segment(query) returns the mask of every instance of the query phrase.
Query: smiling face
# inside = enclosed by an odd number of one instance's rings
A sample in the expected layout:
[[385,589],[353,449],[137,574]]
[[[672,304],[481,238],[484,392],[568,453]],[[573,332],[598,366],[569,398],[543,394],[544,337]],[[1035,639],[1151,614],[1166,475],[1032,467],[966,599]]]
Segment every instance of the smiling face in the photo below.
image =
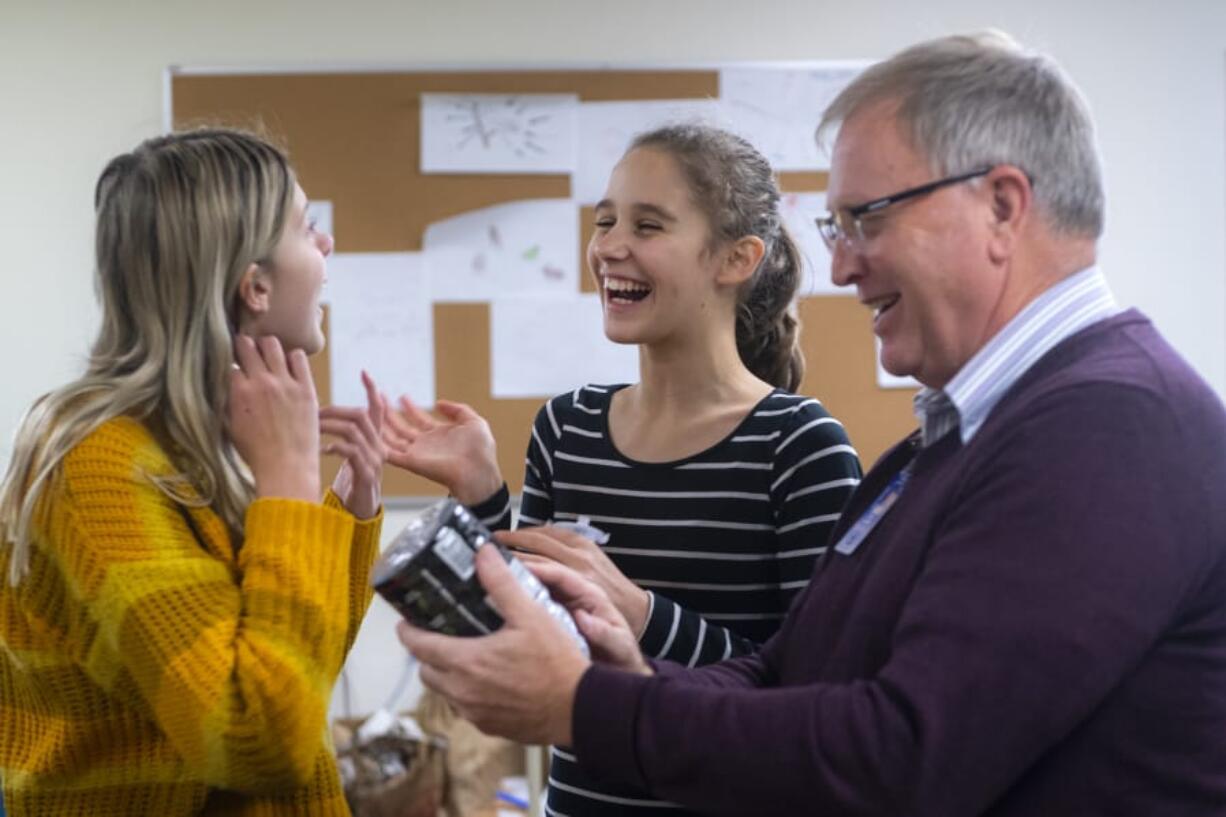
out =
[[307,214],[307,198],[301,187],[295,185],[293,202],[280,238],[270,258],[255,265],[239,294],[242,300],[240,331],[253,336],[275,335],[287,351],[299,348],[312,355],[323,348],[321,293],[325,277],[325,259],[333,250],[332,236],[317,231]]
[[[1007,281],[1003,269],[990,261],[988,248],[992,223],[991,191],[977,182],[952,185],[863,217],[865,240],[855,247],[838,241],[833,249],[832,278],[837,286],[855,285],[860,301],[874,310],[873,329],[882,342],[881,363],[891,374],[912,376],[930,387],[942,388],[1000,327],[999,312]],[[834,146],[827,199],[831,210],[848,208],[937,178],[928,161],[911,147],[898,128],[891,105],[876,105],[853,115],[843,125]]]
[[596,206],[596,227],[587,250],[588,264],[601,295],[606,335],[615,342],[648,344],[683,335],[723,321],[731,325],[735,296],[734,289],[718,284],[719,263],[709,247],[711,232],[706,216],[693,202],[688,186],[675,160],[666,152],[650,148],[636,148],[625,155],[612,172],[605,198]]

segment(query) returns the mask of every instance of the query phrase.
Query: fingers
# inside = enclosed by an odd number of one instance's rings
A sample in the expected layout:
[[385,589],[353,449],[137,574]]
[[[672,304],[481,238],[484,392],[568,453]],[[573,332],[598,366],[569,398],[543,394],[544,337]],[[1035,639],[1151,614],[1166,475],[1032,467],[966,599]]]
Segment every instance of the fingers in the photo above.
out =
[[236,362],[242,373],[249,375],[257,373],[265,368],[254,339],[247,335],[235,335],[234,342],[234,352]]
[[[285,354],[279,339],[275,336],[267,335],[258,338],[257,343],[259,353],[268,371],[275,375],[285,375],[289,372]],[[305,363],[305,355],[302,359]],[[300,352],[302,350],[294,350]]]
[[376,431],[381,429],[386,411],[386,400],[379,391],[373,379],[366,370],[361,370],[361,381],[366,391],[367,403],[367,414]]
[[407,421],[420,430],[431,430],[438,422],[428,413],[415,404],[408,396],[404,395],[399,398],[399,408]]
[[[382,454],[382,437],[371,418],[365,410],[348,407],[329,406],[320,410],[321,430],[335,434],[348,433],[340,429],[355,429],[370,447],[377,450]],[[329,428],[323,428],[326,422]]]
[[436,400],[435,407],[444,417],[454,422],[460,422],[474,420],[480,421],[484,419],[467,404],[453,402],[446,400],[440,399]]
[[453,666],[455,659],[465,648],[464,639],[458,637],[442,635],[418,628],[404,620],[400,620],[396,627],[397,636],[405,648],[424,665],[428,665],[438,670],[446,671]]
[[592,652],[593,656],[616,667],[629,671],[650,674],[643,660],[641,650],[636,640],[622,622],[612,623],[580,609],[574,613],[574,618],[579,631],[587,641]]
[[[384,412],[382,432],[384,439],[390,444],[400,447],[408,446],[415,442],[419,432],[410,425],[399,413],[392,411],[390,409]],[[383,398],[385,405],[387,398]]]
[[525,565],[550,591],[552,598],[568,607],[578,601],[600,593],[595,584],[584,578],[577,572],[557,562],[538,556],[525,554],[517,556]]
[[501,616],[509,623],[518,623],[540,615],[547,615],[519,584],[498,548],[490,545],[483,545],[476,554],[475,561],[478,578]]
[[558,532],[555,528],[531,528],[510,532],[500,532],[496,536],[499,542],[516,549],[544,556],[552,560],[574,567],[578,565],[575,556],[575,549],[551,533]]

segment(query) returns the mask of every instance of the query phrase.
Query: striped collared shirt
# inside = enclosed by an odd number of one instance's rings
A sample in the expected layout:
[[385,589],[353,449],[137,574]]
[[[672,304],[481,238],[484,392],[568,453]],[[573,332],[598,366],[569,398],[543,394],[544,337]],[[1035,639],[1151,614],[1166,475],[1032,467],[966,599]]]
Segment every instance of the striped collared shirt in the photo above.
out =
[[996,404],[1012,385],[1046,353],[1060,342],[1088,326],[1117,313],[1119,308],[1098,266],[1092,266],[1061,281],[1043,293],[1024,308],[961,368],[943,389],[924,388],[915,396],[914,409],[921,426],[923,446],[931,445],[955,427],[959,427],[963,445],[967,444],[983,424]]

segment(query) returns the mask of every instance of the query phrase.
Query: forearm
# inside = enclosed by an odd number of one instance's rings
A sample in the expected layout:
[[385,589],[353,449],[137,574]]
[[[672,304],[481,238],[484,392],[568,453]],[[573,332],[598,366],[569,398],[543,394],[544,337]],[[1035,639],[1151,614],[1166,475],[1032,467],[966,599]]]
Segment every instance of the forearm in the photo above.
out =
[[85,599],[102,639],[85,669],[108,689],[117,677],[130,677],[154,720],[186,762],[214,787],[265,792],[297,786],[314,774],[314,763],[322,744],[329,692],[343,661],[353,614],[352,517],[317,504],[290,500],[257,500],[249,508],[237,566],[238,584],[228,565],[208,555],[190,533],[170,525],[155,539],[151,528],[139,534],[140,553],[111,553],[111,544],[124,545],[118,536],[102,542],[83,536],[77,541],[103,561],[107,577],[96,595]]

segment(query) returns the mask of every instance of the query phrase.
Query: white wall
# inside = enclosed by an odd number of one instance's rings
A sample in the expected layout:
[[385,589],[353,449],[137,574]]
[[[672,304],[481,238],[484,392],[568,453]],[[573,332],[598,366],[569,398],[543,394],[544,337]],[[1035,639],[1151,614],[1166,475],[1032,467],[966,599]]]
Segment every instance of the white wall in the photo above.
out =
[[[166,66],[340,63],[611,63],[880,57],[927,36],[995,26],[1056,57],[1082,86],[1098,122],[1108,185],[1108,230],[1101,250],[1104,267],[1122,303],[1141,306],[1218,392],[1226,396],[1226,6],[1219,0],[1136,0],[1115,4],[1086,0],[930,0],[924,3],[728,0],[555,0],[439,0],[435,2],[182,0],[0,0],[0,371],[0,463],[7,460],[12,429],[32,398],[77,372],[97,323],[91,283],[92,184],[106,159],[159,131],[163,115],[162,74]],[[379,636],[359,651],[364,662],[353,678],[370,701],[384,695],[398,666],[398,654],[386,648],[387,619],[371,621]]]

